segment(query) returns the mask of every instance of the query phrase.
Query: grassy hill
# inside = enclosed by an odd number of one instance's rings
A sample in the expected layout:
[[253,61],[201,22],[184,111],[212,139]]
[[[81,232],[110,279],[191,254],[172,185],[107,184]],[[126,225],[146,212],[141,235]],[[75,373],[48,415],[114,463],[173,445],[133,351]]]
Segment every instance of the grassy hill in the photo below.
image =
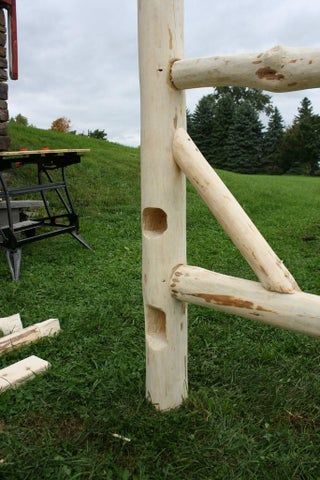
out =
[[[38,149],[45,146],[51,148],[92,148],[91,154],[86,156],[84,161],[79,166],[70,168],[70,183],[79,208],[86,213],[96,212],[96,206],[109,207],[116,205],[129,205],[138,198],[138,150],[113,143],[94,139],[89,137],[62,133],[22,126],[11,124],[12,150],[23,148]],[[130,185],[134,182],[134,188]]]
[[[190,396],[181,409],[164,414],[157,413],[144,399],[144,328],[140,278],[140,207],[138,150],[88,138],[23,127],[12,126],[13,147],[92,148],[80,165],[71,167],[69,176],[74,200],[81,216],[81,233],[93,247],[92,252],[83,249],[70,237],[62,236],[24,247],[21,281],[15,285],[10,280],[4,254],[0,260],[1,317],[20,312],[25,326],[49,318],[59,318],[63,329],[57,338],[43,341],[0,358],[0,366],[6,366],[33,353],[51,362],[52,370],[14,391],[8,391],[0,396],[0,478],[16,480],[73,479],[294,479],[320,479],[319,447],[320,401],[319,343],[315,339],[261,325],[239,318],[190,306],[189,360]],[[303,290],[320,294],[320,178],[249,176],[220,172],[221,176],[293,274]],[[213,219],[192,188],[188,186],[188,237],[189,263],[224,273],[253,279],[254,275]],[[114,437],[114,433],[131,438],[130,443]],[[22,169],[15,181],[20,181],[24,174]]]

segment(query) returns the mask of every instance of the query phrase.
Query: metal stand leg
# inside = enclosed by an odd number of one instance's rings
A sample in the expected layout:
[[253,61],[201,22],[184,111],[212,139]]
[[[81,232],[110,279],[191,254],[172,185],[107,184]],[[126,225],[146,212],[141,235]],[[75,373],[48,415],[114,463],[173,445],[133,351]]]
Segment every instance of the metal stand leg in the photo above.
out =
[[92,247],[83,239],[79,233],[72,231],[74,232],[70,232],[73,237],[82,245],[86,248],[92,250]]
[[9,267],[13,281],[18,281],[20,276],[21,256],[21,249],[11,250],[7,249],[6,251],[6,255]]

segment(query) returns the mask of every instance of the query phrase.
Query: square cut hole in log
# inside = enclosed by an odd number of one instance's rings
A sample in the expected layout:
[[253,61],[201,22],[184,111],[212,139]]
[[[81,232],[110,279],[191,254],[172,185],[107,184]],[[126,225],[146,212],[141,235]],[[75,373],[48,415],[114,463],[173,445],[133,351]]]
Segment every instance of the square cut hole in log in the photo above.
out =
[[164,233],[167,229],[167,214],[162,209],[158,208],[145,208],[143,211],[143,229],[146,236],[152,237],[159,236]]
[[166,326],[166,315],[162,310],[149,306],[147,308],[146,333],[148,345],[155,350],[160,350],[167,347]]

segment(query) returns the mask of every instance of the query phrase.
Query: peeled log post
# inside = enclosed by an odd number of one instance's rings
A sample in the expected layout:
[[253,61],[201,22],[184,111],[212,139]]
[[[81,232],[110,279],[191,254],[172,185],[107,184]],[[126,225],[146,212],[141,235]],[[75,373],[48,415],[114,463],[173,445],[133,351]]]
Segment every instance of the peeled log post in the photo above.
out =
[[146,345],[146,396],[160,411],[178,407],[187,395],[187,317],[186,306],[175,300],[171,295],[169,286],[171,273],[175,265],[186,262],[186,200],[185,177],[173,160],[172,145],[175,129],[185,125],[185,104],[184,93],[174,88],[170,81],[170,70],[173,60],[183,56],[183,0],[139,0],[139,49],[141,104],[141,180],[142,202],[143,290],[145,313]]
[[265,288],[269,290],[281,293],[290,293],[299,290],[297,283],[263,237],[245,212],[214,170],[205,159],[184,129],[180,128],[176,132],[173,144],[174,159],[196,189],[222,227],[247,261]]
[[278,327],[301,332],[316,337],[320,336],[320,297],[312,294],[297,292],[291,295],[283,295],[278,293],[266,291],[260,283],[224,275],[193,266],[180,265],[176,268],[172,276],[171,287],[173,296],[181,301],[206,307],[251,319]]
[[277,46],[264,52],[218,56],[203,58],[183,59],[173,63],[171,75],[172,81],[177,89],[185,89],[216,86],[237,86],[257,88],[273,92],[287,92],[320,87],[320,49],[310,48],[292,48]]

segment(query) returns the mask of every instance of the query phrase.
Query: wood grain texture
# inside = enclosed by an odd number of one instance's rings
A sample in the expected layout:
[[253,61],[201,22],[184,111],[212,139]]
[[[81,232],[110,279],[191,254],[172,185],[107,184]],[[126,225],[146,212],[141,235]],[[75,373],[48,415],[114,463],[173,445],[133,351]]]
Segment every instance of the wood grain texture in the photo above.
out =
[[278,46],[264,52],[217,56],[205,58],[197,58],[178,60],[172,66],[171,78],[176,88],[183,89],[217,86],[237,86],[257,88],[273,92],[287,92],[320,87],[320,48],[293,48]]
[[145,315],[146,345],[146,396],[160,411],[177,407],[187,395],[187,316],[186,307],[177,302],[170,294],[169,283],[172,270],[177,263],[185,263],[186,255],[186,202],[185,177],[173,160],[172,145],[175,129],[185,125],[185,102],[184,93],[174,88],[170,80],[171,65],[174,60],[183,56],[183,0],[139,0],[139,52],[141,99],[141,181],[142,203],[143,284]]
[[0,157],[20,157],[34,155],[38,155],[40,154],[44,156],[47,154],[53,154],[74,153],[80,153],[82,154],[90,152],[90,149],[44,149],[40,150],[34,150],[28,151],[30,150],[14,151],[6,151],[0,152]]
[[260,283],[221,274],[197,267],[184,265],[176,268],[173,274],[171,282],[172,296],[182,301],[233,314],[282,328],[296,331],[318,337],[320,336],[320,297],[309,293],[297,292],[287,295],[266,291]]
[[173,145],[174,159],[196,189],[224,230],[239,250],[266,289],[282,293],[292,293],[300,289],[294,279],[283,263],[277,256],[251,220],[211,166],[205,159],[185,130],[181,128],[175,132]]
[[35,375],[42,373],[50,367],[50,363],[35,356],[31,356],[26,358],[7,367],[0,370],[0,393],[10,388],[15,388],[17,387],[26,381],[35,377]]
[[39,323],[33,325],[0,338],[0,355],[4,354],[10,350],[29,344],[38,340],[44,337],[56,335],[60,331],[60,327],[59,320],[55,319],[50,319],[43,322]]
[[[20,331],[24,328],[23,327],[21,320],[20,313],[7,317],[0,318],[0,330],[3,334],[4,335],[9,335],[16,332]],[[1,340],[3,338],[0,338],[0,342]]]

